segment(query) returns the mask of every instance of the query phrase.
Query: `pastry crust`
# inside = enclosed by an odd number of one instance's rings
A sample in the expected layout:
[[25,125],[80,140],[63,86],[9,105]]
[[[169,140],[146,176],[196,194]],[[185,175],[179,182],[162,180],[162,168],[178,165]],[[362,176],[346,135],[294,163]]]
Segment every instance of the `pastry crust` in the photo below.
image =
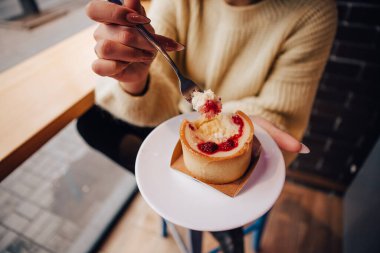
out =
[[222,184],[234,181],[241,177],[245,172],[250,162],[251,158],[254,129],[252,122],[248,116],[241,111],[237,111],[236,114],[242,118],[245,124],[244,131],[249,131],[248,137],[243,145],[237,151],[230,155],[222,156],[211,156],[201,152],[201,151],[193,149],[186,138],[185,131],[190,122],[186,120],[183,121],[180,128],[180,139],[182,147],[185,166],[193,176],[207,183]]

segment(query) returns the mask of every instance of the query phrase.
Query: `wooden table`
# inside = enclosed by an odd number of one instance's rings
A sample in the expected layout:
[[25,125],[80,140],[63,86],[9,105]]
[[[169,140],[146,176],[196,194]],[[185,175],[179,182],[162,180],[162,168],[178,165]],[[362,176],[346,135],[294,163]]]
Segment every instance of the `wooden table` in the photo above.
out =
[[94,88],[97,76],[91,71],[91,63],[96,57],[93,48],[95,44],[92,34],[96,26],[93,26],[34,56],[10,69],[0,73],[0,181],[4,178],[72,120],[79,116],[94,104]]
[[[93,38],[94,25],[52,47],[34,56],[10,69],[0,73],[0,181],[4,178],[72,120],[78,117],[94,104],[94,89],[97,77],[91,69],[92,62],[96,57],[94,50],[95,42]],[[141,1],[147,11],[150,5],[150,1]]]

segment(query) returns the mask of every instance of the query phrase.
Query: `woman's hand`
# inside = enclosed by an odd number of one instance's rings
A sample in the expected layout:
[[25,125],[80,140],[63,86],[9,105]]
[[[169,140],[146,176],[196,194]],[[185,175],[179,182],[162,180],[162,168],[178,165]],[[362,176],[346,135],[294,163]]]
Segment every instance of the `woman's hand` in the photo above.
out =
[[141,5],[139,0],[126,0],[124,6],[120,6],[109,2],[98,0],[92,0],[87,6],[87,15],[92,19],[101,23],[94,33],[94,37],[96,41],[95,51],[98,57],[94,62],[92,66],[94,72],[102,76],[108,76],[119,80],[123,89],[130,94],[136,95],[141,93],[145,87],[150,65],[156,55],[156,50],[139,32],[135,27],[136,24],[144,24],[147,29],[153,34],[158,42],[168,51],[179,51],[185,48],[182,45],[171,39],[166,37],[154,34],[154,30],[150,24],[150,20],[146,17],[144,8]]
[[253,118],[255,123],[259,125],[267,131],[271,136],[280,148],[281,149],[288,152],[305,154],[310,153],[310,152],[309,148],[305,145],[301,143],[296,139],[287,133],[274,126],[272,123],[258,116],[254,116]]

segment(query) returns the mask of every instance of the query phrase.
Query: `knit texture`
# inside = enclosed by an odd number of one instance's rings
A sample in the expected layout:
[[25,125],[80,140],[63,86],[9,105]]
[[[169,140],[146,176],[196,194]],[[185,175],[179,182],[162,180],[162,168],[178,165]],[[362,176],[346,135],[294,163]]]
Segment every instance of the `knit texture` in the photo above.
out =
[[[240,110],[248,114],[262,116],[298,139],[302,138],[307,125],[318,84],[330,51],[336,28],[337,16],[335,3],[330,0],[264,0],[256,4],[245,6],[230,6],[222,0],[155,0],[152,4],[148,14],[157,33],[173,38],[186,46],[185,50],[172,56],[181,70],[204,89],[211,89],[222,98],[224,112],[233,112]],[[150,73],[150,87],[144,96],[132,96],[122,90],[117,82],[105,82],[97,86],[97,103],[117,117],[138,126],[155,126],[181,112],[188,112],[192,108],[180,96],[176,77],[162,56],[158,56],[152,65]],[[287,155],[287,164],[295,157]]]

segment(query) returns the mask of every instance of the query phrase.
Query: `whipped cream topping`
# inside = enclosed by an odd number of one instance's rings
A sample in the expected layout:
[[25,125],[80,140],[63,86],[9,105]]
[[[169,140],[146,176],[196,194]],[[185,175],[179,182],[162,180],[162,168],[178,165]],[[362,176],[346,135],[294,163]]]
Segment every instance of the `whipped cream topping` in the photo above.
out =
[[192,103],[193,109],[200,113],[205,117],[208,118],[212,118],[218,115],[221,111],[222,106],[221,102],[221,98],[215,95],[215,93],[211,90],[209,89],[203,92],[195,91],[194,91],[192,95]]
[[197,128],[196,133],[201,140],[206,141],[211,141],[216,143],[220,143],[227,140],[230,137],[238,133],[239,127],[231,121],[232,114],[221,114],[210,120],[200,120],[194,124],[198,127]]
[[192,102],[193,108],[194,110],[199,112],[200,108],[205,105],[206,101],[209,100],[215,101],[217,98],[215,94],[212,90],[209,89],[203,92],[195,91],[194,91],[192,95]]

